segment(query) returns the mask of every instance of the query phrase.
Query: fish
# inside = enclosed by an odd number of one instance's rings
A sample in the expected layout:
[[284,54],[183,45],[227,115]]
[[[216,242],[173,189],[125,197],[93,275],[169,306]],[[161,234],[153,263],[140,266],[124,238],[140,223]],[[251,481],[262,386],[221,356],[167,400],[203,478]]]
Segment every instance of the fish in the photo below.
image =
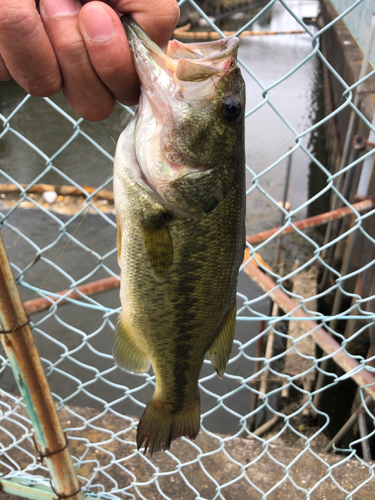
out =
[[194,440],[200,429],[200,400],[198,380],[206,352],[218,376],[222,378],[232,350],[236,316],[236,285],[245,247],[245,160],[244,137],[245,87],[237,62],[238,38],[230,37],[218,41],[185,44],[173,39],[165,51],[155,44],[130,16],[123,16],[122,21],[125,28],[134,63],[141,85],[139,106],[133,118],[118,140],[114,165],[114,200],[116,209],[118,262],[121,269],[120,299],[122,307],[115,329],[113,354],[116,364],[126,371],[137,374],[146,372],[152,367],[155,378],[155,391],[138,423],[136,440],[138,449],[142,448],[151,455],[157,451],[169,449],[172,442],[183,435]]

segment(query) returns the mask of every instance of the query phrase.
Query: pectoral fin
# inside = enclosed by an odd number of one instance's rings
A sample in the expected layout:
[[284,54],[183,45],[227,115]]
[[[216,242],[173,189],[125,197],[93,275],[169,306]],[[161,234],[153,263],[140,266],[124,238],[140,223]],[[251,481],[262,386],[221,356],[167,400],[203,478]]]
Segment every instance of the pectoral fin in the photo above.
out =
[[142,373],[148,371],[150,367],[150,361],[144,352],[137,346],[131,333],[129,332],[121,315],[120,314],[115,330],[115,336],[113,346],[113,354],[116,364],[120,367],[130,372],[137,373]]
[[172,240],[168,228],[165,223],[164,217],[162,214],[159,219],[151,221],[143,220],[141,221],[144,240],[146,250],[150,264],[155,275],[158,280],[163,281],[167,272],[172,264],[173,260],[173,251]]
[[229,359],[232,347],[234,335],[236,315],[236,305],[235,303],[229,308],[218,330],[218,334],[207,352],[211,362],[216,371],[219,378],[223,377],[225,369]]

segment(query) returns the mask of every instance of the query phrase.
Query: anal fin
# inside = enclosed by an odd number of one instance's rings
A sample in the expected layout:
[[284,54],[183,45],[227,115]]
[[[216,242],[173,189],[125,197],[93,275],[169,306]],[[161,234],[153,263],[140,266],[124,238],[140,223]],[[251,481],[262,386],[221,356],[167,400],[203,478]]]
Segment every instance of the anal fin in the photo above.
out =
[[121,315],[120,314],[115,330],[115,335],[113,345],[113,354],[116,364],[124,370],[135,373],[142,373],[148,371],[150,367],[150,361],[144,352],[137,346],[131,333],[129,332]]
[[223,377],[225,369],[229,359],[233,343],[236,315],[236,304],[234,303],[228,310],[223,320],[218,329],[218,332],[215,339],[207,352],[211,362],[216,371],[219,378]]
[[173,260],[173,249],[171,237],[163,215],[161,215],[158,220],[148,221],[142,218],[141,222],[145,246],[148,258],[153,271],[158,280],[163,281],[167,272],[172,264]]

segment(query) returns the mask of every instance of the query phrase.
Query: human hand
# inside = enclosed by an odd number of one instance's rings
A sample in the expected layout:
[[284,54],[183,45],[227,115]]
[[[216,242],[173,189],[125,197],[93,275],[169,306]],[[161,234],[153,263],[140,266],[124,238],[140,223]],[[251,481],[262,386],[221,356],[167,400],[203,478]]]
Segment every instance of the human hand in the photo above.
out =
[[105,3],[101,1],[75,0],[0,0],[0,81],[8,80],[12,78],[30,94],[38,96],[50,96],[58,92],[61,88],[70,106],[82,117],[91,121],[96,121],[106,118],[112,111],[116,100],[124,104],[133,105],[138,102],[139,90],[139,82],[132,63],[131,55],[125,32],[118,14],[129,13],[159,46],[165,46],[172,34],[179,17],[179,10],[176,0],[110,0]]

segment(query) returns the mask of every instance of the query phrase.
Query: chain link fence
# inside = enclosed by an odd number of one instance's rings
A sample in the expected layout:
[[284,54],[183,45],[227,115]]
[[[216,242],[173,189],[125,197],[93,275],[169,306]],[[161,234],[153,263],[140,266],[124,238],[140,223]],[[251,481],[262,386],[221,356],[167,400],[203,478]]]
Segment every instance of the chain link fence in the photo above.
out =
[[[374,266],[375,260],[374,207],[371,197],[371,171],[374,161],[373,126],[363,98],[371,98],[372,67],[360,80],[347,82],[322,50],[321,39],[350,14],[375,11],[366,0],[348,1],[331,22],[313,23],[319,8],[315,1],[276,0],[248,9],[242,4],[228,16],[221,10],[210,11],[210,2],[180,1],[184,16],[196,23],[197,38],[256,30],[259,35],[242,37],[239,57],[247,87],[246,139],[247,157],[247,220],[248,248],[238,281],[236,338],[224,378],[219,381],[208,359],[204,363],[199,384],[202,402],[201,432],[195,442],[182,438],[173,443],[170,451],[157,453],[151,458],[136,450],[135,435],[138,420],[155,387],[154,374],[130,375],[115,366],[111,352],[114,328],[120,309],[111,175],[115,141],[135,111],[117,104],[111,118],[95,125],[82,120],[69,109],[61,95],[43,99],[28,96],[12,82],[2,82],[0,109],[0,229],[30,318],[35,339],[84,494],[103,499],[238,499],[365,499],[374,497],[374,367]],[[0,353],[0,480],[10,480],[29,493],[49,484],[48,468],[40,461],[32,439],[33,430],[4,351]],[[353,135],[361,130],[363,147],[351,150],[345,163],[338,168],[340,131],[332,132],[334,123],[354,110]],[[332,210],[351,216],[329,223],[325,234],[318,228],[304,225],[307,216]],[[341,84],[341,100],[327,113],[328,90],[321,92],[324,79]],[[352,198],[356,185],[362,186],[361,198]],[[361,101],[354,97],[363,82]],[[277,231],[258,234],[280,225]]]

